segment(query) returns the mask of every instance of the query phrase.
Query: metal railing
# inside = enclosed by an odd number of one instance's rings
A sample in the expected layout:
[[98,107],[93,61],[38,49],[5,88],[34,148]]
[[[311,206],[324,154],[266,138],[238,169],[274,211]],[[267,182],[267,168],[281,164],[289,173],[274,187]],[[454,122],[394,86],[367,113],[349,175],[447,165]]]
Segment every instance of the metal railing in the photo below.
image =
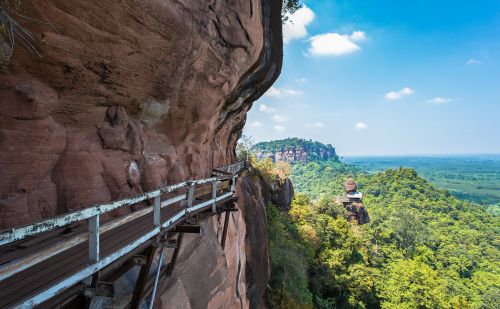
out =
[[230,175],[235,174],[242,170],[246,168],[247,163],[245,161],[241,161],[231,165],[214,169],[213,172],[214,175],[221,175],[219,176],[226,175]]
[[[214,212],[218,201],[231,197],[234,193],[235,184],[239,172],[246,167],[244,162],[239,162],[235,164],[214,170],[216,174],[220,172],[225,175],[200,180],[188,181],[165,187],[133,197],[105,204],[99,205],[62,215],[33,224],[25,226],[2,231],[0,235],[0,247],[9,244],[83,220],[88,220],[88,232],[77,235],[48,249],[32,254],[19,260],[14,260],[0,267],[0,282],[35,265],[88,240],[89,266],[15,306],[15,308],[30,308],[42,303],[66,289],[92,275],[133,250],[160,233],[163,229],[172,227],[194,212],[211,205]],[[100,235],[119,226],[139,218],[153,211],[153,229],[139,237],[120,249],[104,257],[100,257]],[[100,216],[118,208],[140,203],[149,199],[153,199],[153,205],[127,215],[100,226]],[[211,184],[210,192],[204,192],[210,194],[211,199],[194,205],[195,193],[195,187],[204,184]],[[187,201],[186,207],[161,222],[161,209],[182,201]],[[229,190],[218,196],[217,191],[225,188],[222,184],[230,178],[231,182]],[[162,200],[162,194],[173,193],[183,189],[187,192]]]

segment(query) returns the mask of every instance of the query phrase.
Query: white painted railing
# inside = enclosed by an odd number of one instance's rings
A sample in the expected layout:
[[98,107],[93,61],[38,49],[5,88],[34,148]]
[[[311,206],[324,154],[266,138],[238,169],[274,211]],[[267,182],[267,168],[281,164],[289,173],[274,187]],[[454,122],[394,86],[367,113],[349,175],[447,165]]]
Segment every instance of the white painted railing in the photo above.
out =
[[[212,210],[215,211],[216,203],[234,195],[234,188],[238,174],[245,166],[244,161],[232,165],[217,169],[216,173],[222,171],[223,176],[184,182],[159,189],[130,198],[95,206],[59,216],[26,226],[5,230],[0,233],[0,246],[8,244],[79,221],[88,219],[88,233],[83,233],[42,251],[33,254],[22,259],[13,261],[0,267],[0,282],[37,264],[88,240],[89,248],[89,266],[56,284],[20,303],[14,308],[31,308],[49,299],[69,287],[97,272],[138,247],[142,244],[156,235],[163,229],[172,227],[186,216],[212,204]],[[99,251],[100,234],[126,223],[130,222],[153,211],[153,229],[137,239],[133,240],[126,246],[101,259]],[[100,226],[99,220],[100,215],[125,206],[130,206],[149,199],[154,199],[153,206],[142,209]],[[211,199],[194,205],[195,186],[205,184],[211,183]],[[161,223],[161,209],[184,200],[188,201],[187,206]],[[228,191],[217,197],[218,184],[227,179],[231,179],[231,185]],[[174,192],[184,188],[188,192],[161,201],[162,194]]]

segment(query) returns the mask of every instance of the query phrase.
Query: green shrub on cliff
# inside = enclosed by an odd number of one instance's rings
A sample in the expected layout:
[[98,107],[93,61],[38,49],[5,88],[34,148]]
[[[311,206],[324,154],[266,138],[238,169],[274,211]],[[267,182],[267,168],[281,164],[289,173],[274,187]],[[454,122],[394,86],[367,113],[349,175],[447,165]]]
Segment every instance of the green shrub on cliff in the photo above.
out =
[[299,232],[286,213],[281,212],[271,204],[267,204],[267,213],[269,240],[272,266],[272,275],[269,284],[270,288],[268,292],[269,296],[269,302],[272,308],[312,308],[312,295],[308,288],[307,270],[308,258],[304,249],[304,244],[298,236]]

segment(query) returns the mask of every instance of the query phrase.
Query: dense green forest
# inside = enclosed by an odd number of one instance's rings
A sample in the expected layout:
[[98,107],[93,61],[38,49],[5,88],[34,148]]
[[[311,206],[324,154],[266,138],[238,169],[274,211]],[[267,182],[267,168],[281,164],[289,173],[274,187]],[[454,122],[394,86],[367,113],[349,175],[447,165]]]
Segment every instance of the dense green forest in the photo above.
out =
[[[268,204],[268,218],[272,267],[269,297],[271,307],[278,308],[500,308],[500,240],[499,235],[500,221],[496,212],[489,208],[470,202],[457,199],[447,191],[439,189],[418,175],[415,170],[406,168],[392,169],[377,173],[364,173],[358,168],[335,161],[296,163],[291,170],[291,176],[296,192],[291,208],[287,213]],[[335,196],[342,194],[342,184],[348,175],[354,175],[365,197],[364,202],[370,214],[371,220],[370,224],[360,225],[348,221],[345,210],[334,203]]]

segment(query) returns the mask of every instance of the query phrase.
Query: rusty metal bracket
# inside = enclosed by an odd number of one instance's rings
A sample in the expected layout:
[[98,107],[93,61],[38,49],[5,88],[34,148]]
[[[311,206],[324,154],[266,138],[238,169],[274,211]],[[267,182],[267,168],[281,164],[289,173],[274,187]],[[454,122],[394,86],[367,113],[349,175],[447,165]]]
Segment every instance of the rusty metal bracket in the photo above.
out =
[[114,284],[111,282],[98,282],[97,286],[95,287],[86,287],[84,290],[84,295],[87,297],[92,298],[97,296],[106,297],[114,297],[115,293]]
[[162,248],[176,248],[177,244],[176,239],[168,238],[157,238],[154,243],[154,246]]
[[139,266],[143,266],[147,264],[147,256],[145,255],[137,255],[132,258],[132,260],[133,264]]

